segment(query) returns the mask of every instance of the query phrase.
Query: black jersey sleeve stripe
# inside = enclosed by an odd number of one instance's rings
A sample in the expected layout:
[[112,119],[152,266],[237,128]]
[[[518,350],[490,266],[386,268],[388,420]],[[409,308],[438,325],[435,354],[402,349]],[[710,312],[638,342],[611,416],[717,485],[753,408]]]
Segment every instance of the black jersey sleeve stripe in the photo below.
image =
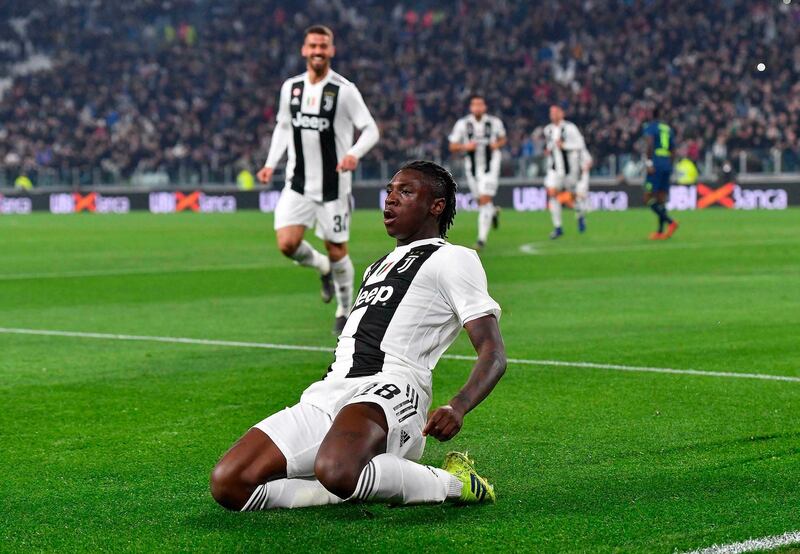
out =
[[338,163],[336,149],[334,123],[338,100],[340,87],[329,82],[323,89],[320,116],[328,119],[330,123],[325,130],[320,131],[320,143],[322,163],[322,175],[323,201],[331,201],[339,198],[339,173],[335,170]]
[[[302,128],[297,126],[293,126],[293,137],[295,156],[295,165],[293,175],[291,179],[291,189],[301,194],[304,194],[305,188],[305,164],[302,140]],[[301,107],[305,82],[301,80],[291,84],[290,91],[291,91],[290,110],[293,121],[297,114],[301,112]]]
[[490,164],[492,153],[491,148],[492,126],[491,122],[487,120],[485,124],[484,131],[484,137],[487,142],[485,148],[485,165],[484,172],[490,172]]
[[[474,150],[467,153],[467,155],[470,161],[470,172],[474,178],[477,174],[476,156]],[[466,126],[467,130],[467,134],[468,142],[472,142],[474,139],[474,135],[475,135],[473,126],[471,122],[467,122]]]

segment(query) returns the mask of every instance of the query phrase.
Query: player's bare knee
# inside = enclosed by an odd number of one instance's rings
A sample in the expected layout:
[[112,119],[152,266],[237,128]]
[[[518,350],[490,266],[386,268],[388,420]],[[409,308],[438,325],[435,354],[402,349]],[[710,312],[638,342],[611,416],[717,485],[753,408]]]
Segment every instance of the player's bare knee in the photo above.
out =
[[331,261],[335,262],[344,258],[348,254],[347,243],[334,243],[326,241],[325,244],[329,257]]
[[358,481],[361,472],[355,468],[342,457],[323,454],[318,454],[315,460],[314,470],[316,479],[330,492],[343,499],[350,498],[355,491]]
[[279,236],[277,239],[277,244],[279,249],[284,256],[291,258],[298,248],[302,239],[298,240],[293,237],[283,237]]
[[210,482],[211,493],[216,502],[227,509],[234,511],[240,511],[247,501],[245,487],[242,481],[240,468],[234,463],[229,462],[224,459],[217,464],[212,472]]

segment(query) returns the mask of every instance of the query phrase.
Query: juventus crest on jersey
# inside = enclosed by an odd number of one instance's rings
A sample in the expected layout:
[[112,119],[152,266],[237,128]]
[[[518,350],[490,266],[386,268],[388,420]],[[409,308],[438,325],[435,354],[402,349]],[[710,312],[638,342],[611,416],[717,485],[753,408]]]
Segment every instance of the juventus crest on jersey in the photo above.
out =
[[[366,270],[362,284],[336,349],[335,358],[323,383],[333,380],[344,380],[381,375],[398,375],[415,384],[430,397],[431,389],[431,371],[466,323],[481,316],[492,314],[499,318],[501,308],[488,294],[486,276],[477,254],[472,250],[436,238],[423,240],[399,247],[373,264]],[[314,397],[313,386],[304,393],[304,401],[319,405],[331,400]],[[323,387],[319,391],[330,390]]]
[[495,166],[499,172],[501,158],[500,150],[491,151],[490,144],[506,135],[505,127],[499,118],[489,115],[483,115],[479,121],[474,115],[470,114],[458,120],[448,138],[449,142],[463,144],[474,142],[478,145],[475,151],[467,153],[465,157],[466,171],[469,175],[475,176],[493,171]]
[[[340,173],[336,171],[337,164],[353,145],[354,128],[363,128],[373,121],[371,116],[356,86],[330,69],[327,76],[318,83],[311,83],[307,72],[285,81],[281,89],[277,119],[279,124],[290,123],[292,128],[292,137],[288,145],[288,159],[286,167],[287,183],[294,190],[316,201],[331,201],[350,193],[352,175],[348,172]],[[267,162],[274,166],[277,160]]]

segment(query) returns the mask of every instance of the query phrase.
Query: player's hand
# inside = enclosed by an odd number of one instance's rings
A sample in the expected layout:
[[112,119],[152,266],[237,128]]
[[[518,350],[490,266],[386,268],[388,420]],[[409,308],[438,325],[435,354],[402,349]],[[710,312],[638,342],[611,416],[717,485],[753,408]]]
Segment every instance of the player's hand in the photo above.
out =
[[474,152],[477,148],[477,144],[475,141],[471,141],[471,142],[464,144],[463,148],[465,152]]
[[423,432],[424,437],[430,435],[443,442],[451,439],[459,432],[463,424],[463,419],[464,415],[449,405],[437,408],[430,414]]
[[268,167],[264,167],[257,172],[257,179],[263,184],[268,184],[272,177],[275,168]]
[[562,149],[563,147],[563,142],[561,139],[557,139],[555,142],[555,145],[558,147],[556,148]]
[[358,164],[358,158],[352,155],[345,155],[336,167],[336,171],[341,172],[354,171]]

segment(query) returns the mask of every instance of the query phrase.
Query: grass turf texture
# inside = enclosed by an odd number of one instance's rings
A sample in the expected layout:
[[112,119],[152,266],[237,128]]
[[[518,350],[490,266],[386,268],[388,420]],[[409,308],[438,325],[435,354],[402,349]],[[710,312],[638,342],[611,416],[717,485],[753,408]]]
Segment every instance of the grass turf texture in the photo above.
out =
[[[0,550],[204,550],[209,551],[424,550],[603,551],[668,552],[783,533],[800,527],[800,383],[519,365],[512,364],[493,395],[466,418],[464,430],[450,443],[429,442],[423,461],[438,465],[448,449],[468,449],[498,490],[498,505],[482,507],[435,506],[400,508],[373,505],[237,514],[217,508],[208,492],[208,474],[218,458],[252,423],[297,400],[303,388],[322,375],[331,357],[325,353],[0,334],[0,427],[4,473],[0,483]],[[758,212],[709,211],[678,214],[683,227],[669,243],[644,240],[655,222],[650,212],[635,210],[624,213],[594,213],[586,236],[578,236],[569,220],[563,240],[546,242],[548,215],[505,213],[482,256],[493,295],[505,309],[501,324],[511,357],[800,376],[800,219],[798,211]],[[273,244],[270,217],[251,212],[232,215],[0,216],[0,326],[332,346],[332,308],[319,303],[317,276],[282,259]],[[394,246],[383,230],[377,211],[355,213],[352,247],[357,272]],[[446,402],[468,376],[467,362],[443,360],[434,373],[434,405]],[[476,215],[462,212],[450,237],[454,243],[472,244]],[[464,333],[449,353],[472,353]],[[532,242],[537,255],[519,253],[519,245]]]

